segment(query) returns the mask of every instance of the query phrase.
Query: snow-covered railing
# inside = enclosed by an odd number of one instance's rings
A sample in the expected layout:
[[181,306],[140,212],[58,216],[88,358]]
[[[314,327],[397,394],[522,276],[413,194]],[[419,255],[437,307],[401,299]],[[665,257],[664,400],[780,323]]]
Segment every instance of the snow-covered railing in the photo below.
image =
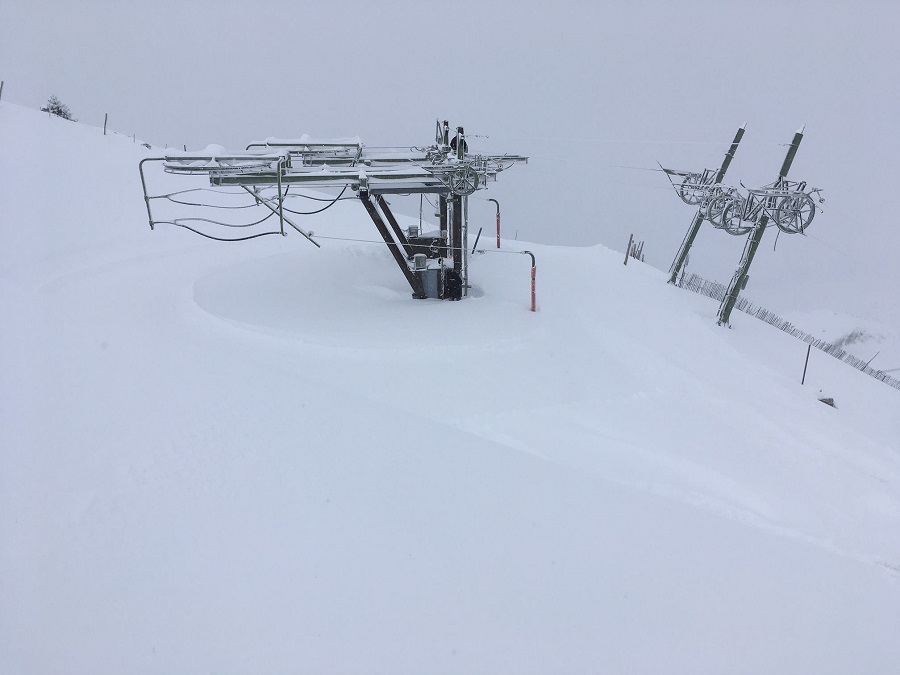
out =
[[[884,372],[870,367],[867,362],[847,352],[839,346],[817,338],[799,329],[778,315],[752,303],[744,297],[739,297],[734,308],[759,319],[850,365],[864,373],[900,391],[900,379],[889,376]],[[724,284],[707,280],[692,273],[679,281],[678,286],[717,300],[721,302],[725,297],[727,290]]]

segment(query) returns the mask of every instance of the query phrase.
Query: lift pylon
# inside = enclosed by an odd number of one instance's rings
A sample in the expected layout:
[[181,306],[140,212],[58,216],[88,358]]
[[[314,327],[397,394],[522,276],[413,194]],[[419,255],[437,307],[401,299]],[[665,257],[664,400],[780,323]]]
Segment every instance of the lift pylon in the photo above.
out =
[[798,130],[795,134],[776,181],[758,188],[748,189],[745,197],[737,187],[721,185],[721,181],[746,127],[741,127],[717,175],[710,168],[699,172],[685,171],[662,168],[682,201],[699,209],[670,271],[669,283],[676,283],[687,256],[687,252],[703,220],[735,236],[750,234],[739,266],[732,279],[720,308],[717,323],[721,325],[729,325],[730,315],[739,293],[747,283],[749,269],[765,230],[770,225],[787,234],[802,234],[809,227],[818,209],[816,202],[824,202],[820,189],[808,187],[806,182],[788,181],[787,176],[805,129]]

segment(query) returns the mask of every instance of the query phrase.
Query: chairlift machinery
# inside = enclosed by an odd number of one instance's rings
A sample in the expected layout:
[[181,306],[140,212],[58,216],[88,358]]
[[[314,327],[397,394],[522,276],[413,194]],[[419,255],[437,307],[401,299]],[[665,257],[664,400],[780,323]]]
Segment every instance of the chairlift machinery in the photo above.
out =
[[[273,234],[285,235],[289,227],[320,248],[314,233],[298,225],[292,215],[314,215],[345,197],[348,188],[360,200],[410,285],[414,298],[457,299],[468,294],[468,197],[497,179],[499,173],[518,163],[527,163],[527,156],[506,154],[494,155],[469,153],[463,127],[451,138],[449,121],[436,121],[434,144],[424,147],[368,147],[356,139],[320,140],[306,137],[296,140],[273,139],[248,145],[243,154],[170,152],[163,156],[143,159],[139,168],[150,227],[165,223],[185,228],[209,238],[225,241],[240,241]],[[435,195],[439,201],[439,231],[433,236],[400,228],[386,200],[385,195]],[[149,194],[144,164],[159,163],[165,173],[180,176],[207,176],[209,187],[192,187],[159,194]],[[340,194],[320,209],[303,213],[289,207],[297,197],[314,198],[300,193],[299,189],[338,189]],[[152,200],[166,200],[182,208],[205,207],[202,215],[155,220],[151,206]],[[211,192],[217,195],[205,202],[191,201],[186,195],[197,192]],[[257,209],[264,217],[248,221],[242,209]]]
[[721,303],[717,320],[718,325],[730,326],[730,316],[739,294],[747,285],[749,270],[765,231],[770,225],[787,234],[803,234],[812,222],[819,207],[816,202],[824,203],[820,188],[809,188],[806,182],[789,181],[787,177],[805,130],[805,126],[796,131],[776,180],[759,188],[749,189],[740,184],[747,192],[746,197],[735,187],[722,185],[721,181],[746,127],[739,129],[720,170],[705,169],[699,172],[666,169],[660,165],[680,198],[687,204],[698,208],[692,227],[673,264],[669,281],[675,283],[686,259],[687,251],[703,220],[707,220],[715,227],[736,236],[748,235],[741,260]]
[[808,188],[806,182],[790,181],[783,177],[770,184],[754,189],[747,189],[747,196],[743,196],[737,188],[713,183],[716,170],[705,169],[701,172],[680,171],[661,167],[669,178],[677,194],[686,204],[698,207],[702,216],[716,228],[736,236],[744,235],[751,231],[764,215],[781,231],[788,234],[802,234],[811,223],[818,208],[814,194],[820,203],[824,201],[819,188]]

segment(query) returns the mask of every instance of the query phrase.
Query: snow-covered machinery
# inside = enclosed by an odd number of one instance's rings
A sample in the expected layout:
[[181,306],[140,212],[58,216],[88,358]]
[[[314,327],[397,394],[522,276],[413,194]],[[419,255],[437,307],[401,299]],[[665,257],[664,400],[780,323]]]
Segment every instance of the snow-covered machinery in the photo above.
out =
[[727,326],[739,293],[745,288],[749,277],[749,269],[766,229],[773,224],[780,231],[789,234],[803,234],[814,219],[819,204],[824,202],[820,189],[807,187],[807,182],[789,181],[787,177],[804,134],[805,126],[796,131],[775,181],[759,188],[749,189],[740,184],[747,192],[746,197],[735,187],[721,184],[745,131],[746,124],[739,128],[719,170],[705,169],[699,172],[668,169],[660,165],[678,195],[686,204],[698,207],[692,223],[670,269],[669,283],[679,283],[687,263],[688,253],[703,221],[708,221],[716,228],[737,236],[749,234],[739,265],[728,287],[718,315],[718,324]]
[[811,223],[818,207],[813,195],[818,196],[818,202],[824,202],[819,188],[808,188],[806,182],[790,181],[783,177],[770,184],[754,189],[747,189],[747,196],[743,196],[737,188],[713,182],[717,171],[709,169],[698,172],[674,170],[661,167],[668,177],[678,195],[686,204],[699,207],[699,214],[715,227],[736,236],[748,234],[765,215],[769,224],[788,234],[803,233]]
[[[749,232],[764,214],[781,231],[788,234],[803,233],[812,221],[816,213],[817,207],[812,195],[822,192],[817,188],[807,188],[806,183],[781,179],[761,188],[749,190],[746,199],[733,189],[704,205],[706,218],[715,226],[733,233]],[[819,196],[820,202],[825,200]]]
[[[286,225],[319,247],[314,234],[298,225],[292,216],[318,214],[342,199],[359,198],[411,286],[415,298],[435,297],[455,298],[466,294],[468,286],[467,236],[468,232],[467,196],[487,187],[501,171],[528,159],[519,155],[470,154],[462,126],[451,139],[449,123],[437,121],[434,144],[426,147],[367,147],[359,139],[317,140],[305,136],[296,140],[271,139],[249,145],[244,153],[206,152],[202,153],[170,152],[164,156],[142,160],[139,167],[151,229],[165,222],[217,240],[238,241],[273,234],[286,235]],[[410,236],[399,226],[383,195],[436,195],[439,200],[439,229],[434,236]],[[148,192],[144,164],[157,161],[166,173],[178,176],[204,175],[209,182],[153,195]],[[184,208],[202,208],[200,215],[153,219],[151,200],[164,200]],[[316,199],[327,204],[309,212],[290,207],[299,199]],[[339,191],[336,196],[328,198],[306,194],[303,189]],[[426,255],[426,267],[416,269],[412,262],[417,253]],[[437,273],[439,284],[422,281],[427,277],[430,281]],[[262,217],[247,217],[248,209]],[[185,196],[194,192],[197,201]]]
[[740,127],[718,173],[709,169],[698,172],[667,169],[660,165],[683,202],[698,208],[691,227],[670,270],[669,283],[677,283],[678,275],[683,273],[688,251],[701,224],[705,220],[733,235],[749,234],[737,269],[728,287],[720,307],[717,324],[727,326],[738,296],[748,283],[750,266],[758,249],[765,230],[772,225],[785,234],[803,234],[813,220],[818,208],[814,194],[822,204],[821,189],[807,187],[807,182],[789,181],[787,177],[804,134],[805,126],[796,131],[775,181],[759,188],[749,189],[740,184],[748,192],[744,197],[736,187],[722,185],[721,182],[745,130],[746,125]]

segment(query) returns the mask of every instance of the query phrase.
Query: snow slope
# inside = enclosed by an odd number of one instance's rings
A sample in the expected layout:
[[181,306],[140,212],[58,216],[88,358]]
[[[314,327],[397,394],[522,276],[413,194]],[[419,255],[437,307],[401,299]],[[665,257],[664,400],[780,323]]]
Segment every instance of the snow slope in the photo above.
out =
[[[799,384],[806,345],[737,312],[732,331],[715,327],[716,303],[664,284],[664,274],[602,247],[580,249],[527,245],[537,255],[539,313],[528,313],[529,258],[487,252],[472,259],[473,297],[462,302],[415,301],[382,245],[326,239],[320,251],[297,235],[220,245],[175,228],[148,229],[136,164],[152,152],[126,138],[3,103],[0,117],[0,671],[12,673],[376,672],[895,673],[900,656],[900,393],[825,355],[813,355],[805,387]],[[369,240],[376,234],[360,206],[349,200],[305,223],[321,235]],[[521,251],[525,243],[505,241],[504,251]],[[822,394],[835,397],[837,409],[818,402]]]

